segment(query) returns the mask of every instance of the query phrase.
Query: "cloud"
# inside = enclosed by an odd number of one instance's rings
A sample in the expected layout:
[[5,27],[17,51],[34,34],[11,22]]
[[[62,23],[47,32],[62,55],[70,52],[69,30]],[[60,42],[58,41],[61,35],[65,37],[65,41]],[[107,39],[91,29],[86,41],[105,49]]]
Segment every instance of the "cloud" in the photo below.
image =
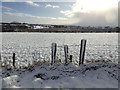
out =
[[2,0],[2,2],[15,2],[15,0]]
[[37,4],[31,1],[26,1],[26,3],[32,6],[39,7],[39,4]]
[[10,22],[14,21],[23,22],[33,23],[36,24],[34,23],[43,24],[71,24],[71,21],[67,21],[69,20],[67,18],[59,17],[48,17],[36,16],[30,15],[32,14],[19,13],[13,12],[15,13],[11,12],[13,13],[9,12],[3,12],[3,16],[2,17],[4,22]]
[[28,17],[29,18],[34,17],[32,15],[28,14],[21,13],[17,13],[13,12],[15,13],[7,12],[3,12],[3,15],[15,16],[20,17]]
[[68,17],[73,17],[74,13],[70,10],[67,10],[63,11],[63,10],[59,12],[61,13]]
[[3,6],[0,6],[0,8],[2,8],[4,10],[10,11],[14,9]]
[[77,0],[75,4],[74,4],[70,10],[63,10],[59,12],[63,14],[68,18],[71,19],[76,20],[76,22],[72,24],[87,26],[91,25],[92,26],[104,26],[108,25],[113,26],[117,26],[118,24],[118,13],[117,0],[116,2],[113,0],[106,0],[102,1],[104,0],[99,1],[97,0],[92,0],[95,2],[92,2],[88,0]]
[[44,7],[49,8],[47,7],[54,8],[59,8],[59,6],[48,4]]
[[[31,0],[29,1],[38,2],[75,2],[77,0]],[[2,0],[2,2],[24,2],[29,0]]]

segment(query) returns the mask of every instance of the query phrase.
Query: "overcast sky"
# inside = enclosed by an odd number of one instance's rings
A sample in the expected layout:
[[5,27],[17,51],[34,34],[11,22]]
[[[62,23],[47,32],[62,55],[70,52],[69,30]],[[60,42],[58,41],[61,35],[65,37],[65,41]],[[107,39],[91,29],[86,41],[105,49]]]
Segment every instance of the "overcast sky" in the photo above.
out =
[[6,22],[10,22],[14,21],[31,23],[46,24],[64,24],[71,25],[90,26],[118,26],[118,1],[120,0],[72,0],[69,2],[64,2],[62,0],[56,0],[58,1],[54,2],[49,0],[49,2],[45,0],[42,0],[38,2],[32,2],[36,0],[29,1],[25,0],[23,1],[25,2],[19,2],[15,0],[3,0],[2,4],[0,7],[2,10],[0,14],[2,14],[2,20],[0,21]]

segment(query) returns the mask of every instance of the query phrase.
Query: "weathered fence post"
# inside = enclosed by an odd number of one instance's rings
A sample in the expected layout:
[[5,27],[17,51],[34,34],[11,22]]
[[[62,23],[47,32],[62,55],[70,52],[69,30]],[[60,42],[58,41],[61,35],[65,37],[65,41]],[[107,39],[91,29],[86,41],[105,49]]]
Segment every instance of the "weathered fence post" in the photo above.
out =
[[15,53],[13,53],[13,65],[15,68]]
[[54,62],[55,63],[56,56],[57,44],[56,43],[52,43],[51,52],[52,50],[51,57],[51,64],[52,66]]
[[72,55],[70,55],[70,62],[72,62]]
[[86,41],[87,40],[83,39],[81,41],[80,53],[79,60],[79,65],[84,63],[84,59],[86,46]]
[[65,65],[69,64],[68,63],[68,45],[64,45],[65,58]]

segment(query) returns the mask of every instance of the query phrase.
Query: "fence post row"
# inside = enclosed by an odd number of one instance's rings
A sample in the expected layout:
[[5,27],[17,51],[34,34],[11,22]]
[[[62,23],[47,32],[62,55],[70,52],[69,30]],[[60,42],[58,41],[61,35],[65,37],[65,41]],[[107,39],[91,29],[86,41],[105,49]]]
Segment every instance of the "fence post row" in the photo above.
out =
[[57,44],[56,43],[52,43],[51,51],[52,49],[51,58],[51,64],[52,66],[54,62],[55,63],[56,56]]
[[81,41],[80,53],[79,60],[79,65],[84,63],[84,59],[86,46],[86,41],[87,40],[83,39]]
[[15,68],[15,53],[13,53],[13,65]]
[[65,58],[65,65],[69,64],[68,63],[68,45],[64,45]]
[[[86,41],[87,40],[83,39],[81,41],[80,53],[79,60],[79,65],[84,63],[84,59],[86,46]],[[56,43],[52,43],[51,50],[51,64],[52,66],[55,62],[56,57],[57,45]],[[69,64],[68,63],[68,45],[64,45],[65,59],[65,65]],[[15,53],[13,53],[13,65],[15,68]],[[72,62],[72,55],[70,55],[70,62]]]

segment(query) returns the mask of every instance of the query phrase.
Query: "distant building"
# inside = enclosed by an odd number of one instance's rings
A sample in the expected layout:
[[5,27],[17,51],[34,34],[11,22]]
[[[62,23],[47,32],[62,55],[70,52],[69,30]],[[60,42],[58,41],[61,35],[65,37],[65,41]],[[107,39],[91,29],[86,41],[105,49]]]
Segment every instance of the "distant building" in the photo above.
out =
[[38,29],[49,28],[49,26],[44,26],[36,25],[38,26],[33,26],[33,29]]

